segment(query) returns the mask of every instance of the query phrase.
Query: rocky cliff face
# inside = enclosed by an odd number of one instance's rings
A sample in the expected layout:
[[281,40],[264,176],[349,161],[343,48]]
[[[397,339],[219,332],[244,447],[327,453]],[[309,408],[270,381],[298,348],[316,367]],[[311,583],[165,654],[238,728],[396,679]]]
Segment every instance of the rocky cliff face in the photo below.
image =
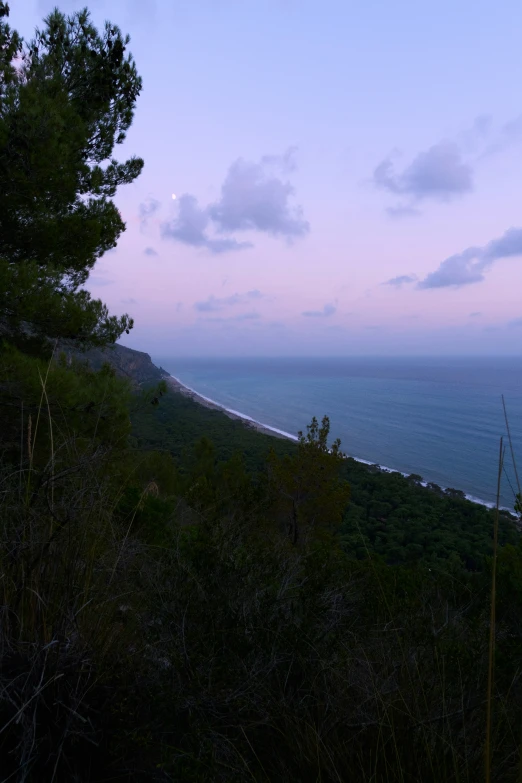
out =
[[158,383],[167,373],[153,364],[150,356],[146,353],[132,349],[117,344],[104,349],[92,349],[83,353],[72,352],[65,347],[60,348],[69,358],[73,356],[81,361],[88,361],[90,366],[96,370],[100,369],[104,362],[108,362],[115,370],[118,376],[129,378],[134,384],[139,386],[149,384]]

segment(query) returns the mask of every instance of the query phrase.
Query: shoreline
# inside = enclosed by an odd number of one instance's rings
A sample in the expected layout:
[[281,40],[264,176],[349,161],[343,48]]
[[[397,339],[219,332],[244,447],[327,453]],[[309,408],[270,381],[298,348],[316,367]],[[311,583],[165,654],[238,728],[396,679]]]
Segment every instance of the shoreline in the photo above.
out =
[[247,426],[261,433],[282,439],[298,442],[298,438],[284,431],[269,426],[255,420],[247,415],[237,411],[227,408],[223,405],[211,399],[206,397],[185,384],[179,379],[169,374],[165,374],[164,379],[167,383],[175,392],[191,399],[204,407],[213,410],[217,410],[225,414],[229,419],[242,421]]
[[[246,414],[230,409],[214,400],[206,397],[185,384],[178,378],[165,372],[164,379],[175,392],[187,397],[206,408],[220,411],[233,420],[239,420],[246,426],[260,433],[292,441],[298,443],[298,438],[292,434],[259,422]],[[386,473],[399,473],[406,478],[410,474],[351,455],[346,456],[357,462],[377,469]],[[495,504],[465,493],[465,500],[490,509],[495,508]],[[506,507],[500,506],[499,510],[513,514],[512,510]],[[419,484],[426,488],[429,482],[423,481]],[[443,491],[448,488],[440,487]]]

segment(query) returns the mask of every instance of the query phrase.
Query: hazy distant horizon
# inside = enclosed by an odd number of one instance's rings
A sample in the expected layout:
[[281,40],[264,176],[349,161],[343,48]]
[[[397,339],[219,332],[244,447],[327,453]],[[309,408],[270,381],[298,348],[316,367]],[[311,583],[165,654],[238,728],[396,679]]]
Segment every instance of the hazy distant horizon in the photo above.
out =
[[[246,359],[307,359],[317,360],[330,359],[358,359],[385,360],[390,359],[419,360],[428,359],[459,360],[476,359],[496,361],[497,360],[522,359],[522,352],[518,354],[403,354],[306,354],[252,354],[222,355],[210,354],[206,355],[200,354],[169,354],[167,358],[193,358],[199,360],[214,360],[221,361]],[[151,356],[154,354],[148,351]]]

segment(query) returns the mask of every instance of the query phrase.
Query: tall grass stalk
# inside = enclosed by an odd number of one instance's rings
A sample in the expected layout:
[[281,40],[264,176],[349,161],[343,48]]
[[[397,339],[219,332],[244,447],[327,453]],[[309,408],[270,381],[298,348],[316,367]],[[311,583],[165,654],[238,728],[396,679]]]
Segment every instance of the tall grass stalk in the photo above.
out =
[[491,588],[490,619],[489,638],[488,661],[487,701],[486,726],[485,759],[485,783],[491,783],[491,769],[492,751],[491,744],[492,722],[493,685],[494,677],[495,635],[496,613],[496,576],[498,541],[498,533],[500,502],[500,495],[501,481],[504,458],[503,438],[500,439],[495,518],[494,523],[493,550]]
[[518,493],[522,495],[522,491],[515,457],[511,434],[505,401],[504,395],[502,395],[502,401],[505,421],[512,461],[513,467],[515,474],[518,489]]
[[[26,489],[26,504],[28,503],[29,499],[31,475],[33,463],[34,449],[35,448],[39,422],[40,420],[43,403],[46,393],[46,388],[50,370],[53,363],[54,354],[56,349],[57,342],[56,340],[48,363],[44,381],[41,378],[40,371],[38,370],[42,386],[42,390],[37,412],[37,415],[34,432],[31,443],[31,431],[29,427],[28,436],[29,466]],[[31,424],[31,417],[29,420],[29,424]]]
[[[54,447],[53,424],[49,400],[46,387],[46,383],[43,379],[39,369],[37,370],[42,388],[42,392],[45,398],[48,414],[49,427],[50,445],[50,457],[51,475],[50,479],[51,495],[51,512],[53,511],[54,501],[54,476],[55,454]],[[50,537],[52,534],[52,520],[49,535]]]
[[[504,416],[510,449],[512,463],[517,485],[519,499],[522,501],[522,489],[519,477],[514,451],[506,405],[504,395],[502,395],[502,400]],[[519,783],[522,783],[522,724],[521,722],[519,749],[519,770],[518,777]]]
[[19,476],[19,496],[21,500],[22,494],[22,486],[23,464],[23,449],[24,427],[24,403],[22,399],[21,404],[21,413],[20,436],[20,453]]

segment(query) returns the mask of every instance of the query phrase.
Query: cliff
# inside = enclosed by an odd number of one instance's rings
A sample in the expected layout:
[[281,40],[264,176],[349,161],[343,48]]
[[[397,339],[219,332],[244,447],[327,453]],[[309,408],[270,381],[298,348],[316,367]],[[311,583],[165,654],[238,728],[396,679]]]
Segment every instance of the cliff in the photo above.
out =
[[165,371],[153,364],[150,355],[146,353],[116,344],[110,347],[102,349],[93,349],[83,352],[72,351],[65,346],[61,347],[60,352],[64,352],[70,361],[73,356],[80,361],[87,361],[92,368],[96,370],[100,369],[103,363],[109,363],[115,370],[117,375],[128,378],[137,386],[148,384],[158,383],[165,375]]

